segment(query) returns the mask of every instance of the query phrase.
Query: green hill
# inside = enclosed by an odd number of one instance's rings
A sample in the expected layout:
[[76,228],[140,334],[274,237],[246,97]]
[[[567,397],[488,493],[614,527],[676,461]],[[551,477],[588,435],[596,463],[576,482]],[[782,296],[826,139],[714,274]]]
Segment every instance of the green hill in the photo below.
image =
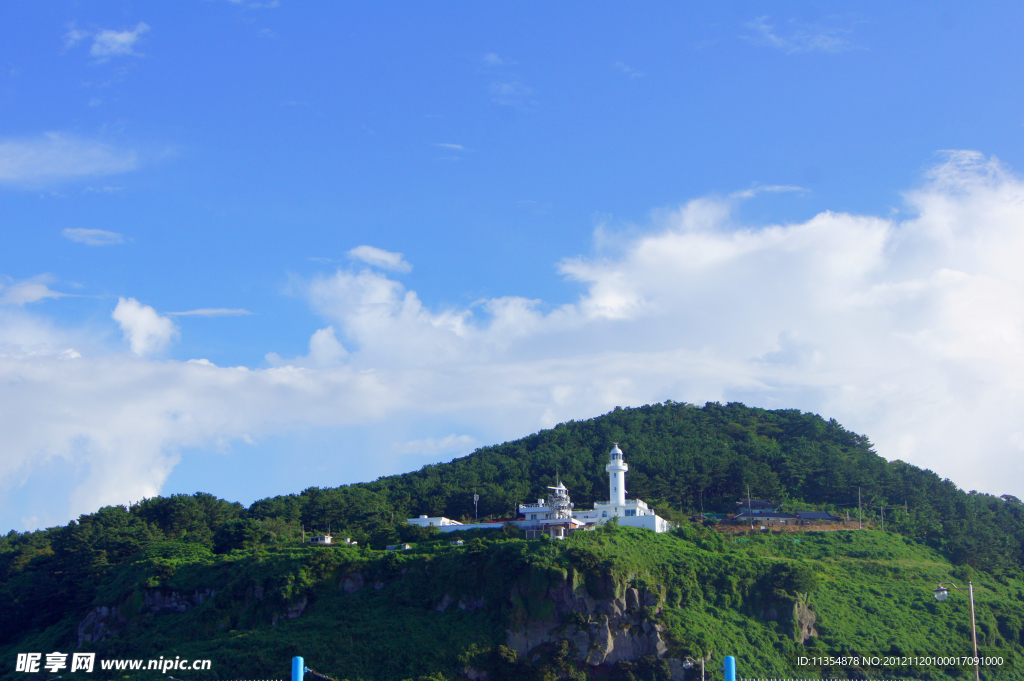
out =
[[[964,492],[930,472],[877,456],[867,440],[815,415],[714,404],[703,407],[671,403],[612,412],[596,419],[571,423],[420,471],[367,483],[261,500],[248,508],[204,494],[151,499],[129,508],[107,507],[63,527],[23,534],[12,532],[0,541],[0,669],[3,678],[52,678],[59,674],[15,672],[17,653],[95,652],[98,659],[210,659],[210,671],[103,671],[71,673],[71,678],[286,678],[290,657],[303,654],[308,666],[335,679],[668,679],[682,675],[678,660],[712,655],[708,669],[718,667],[724,654],[737,655],[742,677],[972,678],[972,669],[918,664],[893,670],[860,665],[794,668],[797,656],[966,656],[971,652],[967,598],[957,591],[941,604],[930,593],[937,581],[974,582],[980,647],[1006,659],[1004,667],[984,670],[982,679],[1024,679],[1024,670],[1011,665],[1024,649],[1024,579],[1021,572],[1024,508],[1017,499]],[[473,488],[481,494],[481,516],[506,517],[520,500],[535,498],[559,475],[580,505],[605,496],[604,459],[613,440],[627,453],[630,495],[648,500],[663,516],[680,520],[697,509],[727,510],[747,489],[791,506],[846,512],[860,488],[867,507],[907,507],[886,512],[886,530],[727,535],[687,523],[666,536],[613,526],[558,542],[522,539],[511,529],[465,533],[462,547],[449,544],[453,537],[407,526],[403,519],[421,513],[461,517],[471,514]],[[299,544],[303,530],[326,529],[329,522],[336,536],[352,536],[360,545],[313,548]],[[401,553],[379,550],[399,540],[414,547]]]

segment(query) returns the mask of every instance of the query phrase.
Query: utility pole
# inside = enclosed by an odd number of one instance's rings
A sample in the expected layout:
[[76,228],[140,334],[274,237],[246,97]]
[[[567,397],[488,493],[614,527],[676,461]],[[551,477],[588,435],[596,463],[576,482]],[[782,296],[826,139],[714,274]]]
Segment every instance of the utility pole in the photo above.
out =
[[752,509],[752,505],[750,493],[750,487],[751,486],[747,485],[748,499],[748,515],[750,523],[750,529],[752,532],[753,526]]
[[880,505],[881,530],[884,532],[884,505]]
[[474,493],[473,498],[475,510],[475,520],[478,520],[478,508],[479,496],[474,488]]
[[863,530],[862,514],[861,493],[861,489],[862,488],[858,487],[858,509],[859,529]]

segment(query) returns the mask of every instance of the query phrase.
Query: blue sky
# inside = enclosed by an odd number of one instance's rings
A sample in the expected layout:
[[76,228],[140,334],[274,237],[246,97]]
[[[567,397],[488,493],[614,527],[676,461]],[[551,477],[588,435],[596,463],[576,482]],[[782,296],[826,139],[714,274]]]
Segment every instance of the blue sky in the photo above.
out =
[[946,3],[568,3],[332,4],[199,0],[175,3],[9,2],[0,7],[0,348],[0,527],[22,530],[66,522],[77,514],[159,493],[205,491],[242,501],[409,470],[565,421],[650,402],[727,400],[819,412],[873,438],[880,454],[934,469],[968,489],[1023,495],[1020,382],[1024,377],[1024,282],[1017,264],[1024,255],[1024,153],[1019,5]]

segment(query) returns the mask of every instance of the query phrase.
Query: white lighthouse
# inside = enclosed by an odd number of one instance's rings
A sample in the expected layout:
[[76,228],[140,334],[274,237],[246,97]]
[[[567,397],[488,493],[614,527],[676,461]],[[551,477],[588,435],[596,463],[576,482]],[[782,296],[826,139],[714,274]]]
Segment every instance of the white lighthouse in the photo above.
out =
[[600,525],[614,518],[620,525],[644,528],[659,532],[665,532],[672,528],[670,523],[657,515],[642,499],[626,499],[625,474],[629,468],[623,459],[623,452],[615,442],[609,454],[609,461],[606,467],[609,477],[609,501],[595,501],[593,510],[573,510],[572,515],[576,519],[589,524]]
[[628,465],[623,460],[623,451],[619,448],[618,443],[615,443],[609,455],[610,459],[606,469],[609,475],[609,499],[612,505],[617,506],[625,506],[625,474],[628,470]]

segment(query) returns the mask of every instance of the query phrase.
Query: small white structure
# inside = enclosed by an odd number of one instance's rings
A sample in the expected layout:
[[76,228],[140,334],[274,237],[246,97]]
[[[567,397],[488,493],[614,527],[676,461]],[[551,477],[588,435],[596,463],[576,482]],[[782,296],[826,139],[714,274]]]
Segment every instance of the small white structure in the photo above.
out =
[[582,528],[586,523],[575,518],[572,510],[574,506],[569,496],[567,488],[559,481],[555,487],[547,487],[553,492],[545,499],[538,499],[536,504],[519,504],[519,513],[524,516],[524,520],[517,520],[516,524],[526,529],[528,538],[533,538],[538,533],[546,534],[555,539],[565,538],[571,531]]
[[429,517],[425,515],[421,515],[417,518],[412,518],[407,521],[409,525],[424,527],[432,526],[436,527],[457,526],[463,526],[460,522],[443,517]]
[[328,535],[324,535],[320,536],[310,537],[309,543],[315,545],[330,545],[332,542],[332,536]]

